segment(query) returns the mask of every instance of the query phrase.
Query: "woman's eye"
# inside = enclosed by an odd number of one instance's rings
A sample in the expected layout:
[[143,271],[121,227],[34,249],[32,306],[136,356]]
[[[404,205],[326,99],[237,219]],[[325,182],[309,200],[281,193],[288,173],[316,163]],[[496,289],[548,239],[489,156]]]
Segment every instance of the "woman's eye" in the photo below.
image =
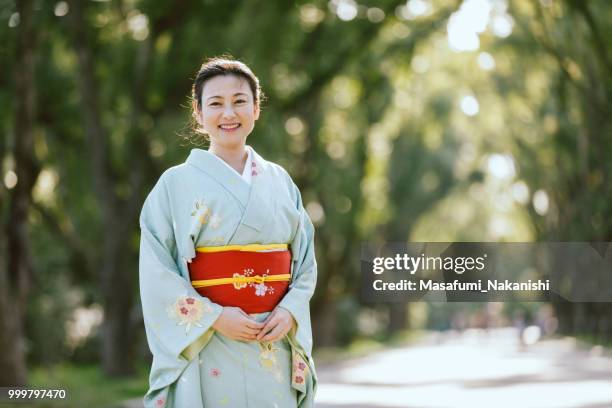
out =
[[238,104],[244,103],[247,101],[240,99],[235,102]]
[[218,106],[222,105],[218,102],[212,102],[214,103],[210,103],[209,106]]

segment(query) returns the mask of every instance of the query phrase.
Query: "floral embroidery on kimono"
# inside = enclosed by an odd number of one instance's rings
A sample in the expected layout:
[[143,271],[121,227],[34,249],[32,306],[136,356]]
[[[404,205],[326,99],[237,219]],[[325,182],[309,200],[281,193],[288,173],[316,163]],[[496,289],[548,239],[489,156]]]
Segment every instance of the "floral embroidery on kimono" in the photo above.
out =
[[256,296],[264,296],[268,293],[274,293],[274,289],[271,287],[266,286],[265,283],[261,282],[263,283],[255,284],[255,288],[256,290],[255,292]]
[[280,350],[274,346],[272,342],[260,342],[261,351],[260,356],[260,364],[273,375],[277,382],[281,382],[283,379],[276,353]]
[[210,305],[206,304],[201,300],[191,296],[182,295],[168,308],[168,315],[178,321],[178,325],[185,325],[185,333],[187,334],[193,326],[204,327],[198,322],[201,320],[205,313],[209,313],[213,310]]
[[304,388],[305,379],[308,374],[308,366],[306,362],[300,353],[294,350],[292,354],[292,386],[298,389]]
[[191,217],[196,217],[199,222],[201,226],[208,224],[214,229],[218,228],[221,223],[222,219],[220,215],[216,213],[215,214],[202,198],[195,200],[193,208],[191,212]]
[[[232,275],[234,279],[239,281],[234,281],[233,284],[234,289],[239,290],[243,289],[247,287],[254,288],[256,296],[263,296],[274,293],[274,288],[265,284],[265,280],[269,275],[269,269],[262,275],[254,275],[254,269],[248,268],[244,269],[242,274],[236,272]],[[254,281],[249,281],[247,282],[245,278],[253,278]]]

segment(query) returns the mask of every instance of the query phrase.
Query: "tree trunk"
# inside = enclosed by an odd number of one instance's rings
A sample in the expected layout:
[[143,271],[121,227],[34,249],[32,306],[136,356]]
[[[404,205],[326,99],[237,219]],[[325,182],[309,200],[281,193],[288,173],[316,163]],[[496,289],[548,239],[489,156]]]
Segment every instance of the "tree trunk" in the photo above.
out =
[[312,321],[313,336],[316,347],[328,347],[337,345],[336,303],[332,301],[327,301],[321,305],[320,309],[314,313]]
[[112,241],[117,237],[107,232],[105,239],[105,252],[108,256],[101,269],[102,279],[102,288],[104,303],[104,320],[101,328],[102,362],[103,369],[106,374],[116,376],[130,375],[134,373],[133,354],[132,327],[130,318],[133,294],[133,283],[135,274],[125,270],[120,259],[122,248],[126,248],[128,243],[123,239],[116,239],[116,245]]
[[120,204],[114,190],[115,181],[111,169],[108,136],[101,123],[99,93],[95,76],[93,51],[82,9],[83,3],[76,0],[70,3],[72,37],[79,63],[79,86],[82,97],[81,105],[86,136],[94,180],[94,189],[100,206],[103,229],[101,263],[97,272],[101,291],[104,315],[101,331],[101,358],[104,372],[109,375],[128,375],[133,373],[133,361],[131,357],[130,324],[129,317],[133,294],[133,283],[136,275],[126,271],[121,257],[126,252],[131,220],[126,220],[121,217]]
[[392,303],[389,308],[389,324],[388,328],[389,334],[394,334],[401,331],[405,330],[409,328],[408,321],[408,305],[404,303]]
[[18,178],[17,183],[8,196],[8,215],[5,226],[7,242],[0,235],[0,252],[5,263],[0,263],[0,350],[0,386],[25,385],[27,379],[26,360],[26,353],[23,334],[28,294],[32,275],[27,218],[31,203],[31,192],[39,171],[33,153],[34,87],[34,55],[35,43],[32,26],[32,2],[27,0],[17,1],[17,8],[20,18],[17,35],[15,82],[16,107],[15,112],[15,139],[14,144],[15,172]]
[[[0,346],[3,351],[0,355],[0,386],[21,386],[25,385],[27,377],[25,351],[23,339],[23,326],[16,312],[15,305],[9,289],[7,271],[3,262],[0,267]],[[0,235],[0,240],[4,239],[1,233]],[[4,245],[1,240],[0,245]],[[4,248],[0,249],[4,252]]]

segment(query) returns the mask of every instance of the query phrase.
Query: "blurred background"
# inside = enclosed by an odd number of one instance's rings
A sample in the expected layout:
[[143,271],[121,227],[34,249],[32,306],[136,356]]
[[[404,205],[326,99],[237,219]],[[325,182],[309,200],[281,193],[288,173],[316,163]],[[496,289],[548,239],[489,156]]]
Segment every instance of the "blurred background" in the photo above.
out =
[[[359,299],[360,247],[363,241],[612,241],[612,4],[606,0],[358,0],[304,1],[126,0],[22,1],[0,0],[0,217],[0,385],[54,386],[68,389],[77,406],[105,406],[130,398],[139,399],[146,391],[150,356],[145,337],[138,291],[138,216],[146,195],[165,168],[183,162],[192,147],[189,92],[196,71],[205,58],[227,53],[247,63],[260,78],[266,98],[260,120],[248,141],[261,155],[284,166],[300,188],[307,209],[317,229],[318,288],[311,303],[315,342],[322,372],[321,403],[342,404],[329,395],[359,395],[356,390],[324,387],[337,381],[324,370],[389,349],[407,351],[406,366],[433,364],[445,346],[470,359],[445,368],[483,364],[487,350],[512,344],[503,354],[524,352],[549,338],[549,347],[531,349],[538,356],[572,351],[573,361],[593,367],[591,357],[606,371],[594,373],[563,366],[557,372],[587,373],[566,386],[605,377],[608,394],[591,403],[569,405],[557,389],[550,407],[612,407],[611,360],[604,358],[612,340],[612,306],[608,303],[458,303],[362,304]],[[428,406],[433,391],[421,400],[372,389],[376,406]],[[526,374],[493,359],[490,366],[509,367],[500,376],[530,383],[547,369],[532,365]],[[475,398],[432,406],[490,406],[512,400],[480,394]],[[395,356],[396,365],[378,366],[383,372],[394,372],[402,358]],[[564,388],[573,392],[596,393],[593,388]],[[456,380],[429,375],[432,383]]]

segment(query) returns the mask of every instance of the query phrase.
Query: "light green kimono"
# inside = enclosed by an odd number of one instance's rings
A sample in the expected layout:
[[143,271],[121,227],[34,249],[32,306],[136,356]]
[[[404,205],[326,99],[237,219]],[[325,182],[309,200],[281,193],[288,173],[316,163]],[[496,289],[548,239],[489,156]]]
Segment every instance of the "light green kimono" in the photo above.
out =
[[[150,388],[144,398],[145,407],[253,407],[266,406],[283,408],[293,403],[300,408],[312,406],[316,385],[315,367],[311,356],[312,342],[309,302],[315,288],[317,270],[313,244],[314,228],[302,204],[299,191],[283,168],[262,158],[252,150],[251,185],[217,157],[205,150],[193,149],[185,163],[168,169],[161,177],[145,201],[140,218],[141,235],[140,258],[140,290],[147,339],[153,358],[150,376]],[[222,307],[197,293],[190,284],[188,264],[195,255],[196,247],[288,243],[292,253],[292,275],[289,291],[278,305],[289,311],[297,322],[297,329],[282,340],[268,345],[257,342],[240,342],[229,339],[214,331],[211,327],[222,311]],[[259,314],[252,317],[261,321],[268,314]]]

